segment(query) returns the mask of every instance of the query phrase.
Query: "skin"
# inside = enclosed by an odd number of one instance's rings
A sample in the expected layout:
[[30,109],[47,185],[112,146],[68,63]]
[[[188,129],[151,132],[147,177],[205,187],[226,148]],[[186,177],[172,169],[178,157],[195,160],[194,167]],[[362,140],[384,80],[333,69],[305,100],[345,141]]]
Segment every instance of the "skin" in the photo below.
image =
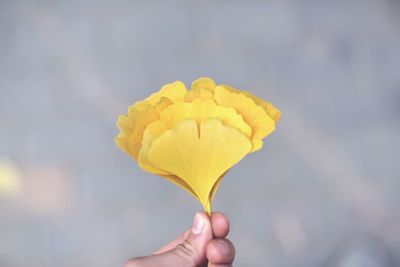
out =
[[232,266],[235,254],[235,249],[231,241],[226,238],[229,232],[230,225],[229,220],[224,214],[217,212],[212,213],[211,218],[205,212],[197,212],[192,227],[184,232],[174,240],[158,250],[151,255],[142,257],[133,258],[126,263],[123,267],[202,267],[228,267]]

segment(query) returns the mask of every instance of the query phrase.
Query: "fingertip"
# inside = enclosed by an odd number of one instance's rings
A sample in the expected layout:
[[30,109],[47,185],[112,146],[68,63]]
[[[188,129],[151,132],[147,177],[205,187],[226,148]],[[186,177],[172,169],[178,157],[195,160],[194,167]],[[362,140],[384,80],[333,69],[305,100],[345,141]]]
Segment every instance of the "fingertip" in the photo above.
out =
[[223,238],[227,236],[229,232],[230,225],[230,221],[228,217],[224,214],[219,212],[214,212],[211,217],[211,223],[213,231],[214,236],[217,238]]
[[213,212],[211,216],[212,219],[219,219],[224,220],[228,225],[230,222],[230,221],[229,217],[225,214],[221,212]]
[[210,263],[215,264],[232,264],[235,256],[235,249],[231,241],[227,239],[215,239],[211,241],[210,241],[208,245],[207,246],[207,258]]

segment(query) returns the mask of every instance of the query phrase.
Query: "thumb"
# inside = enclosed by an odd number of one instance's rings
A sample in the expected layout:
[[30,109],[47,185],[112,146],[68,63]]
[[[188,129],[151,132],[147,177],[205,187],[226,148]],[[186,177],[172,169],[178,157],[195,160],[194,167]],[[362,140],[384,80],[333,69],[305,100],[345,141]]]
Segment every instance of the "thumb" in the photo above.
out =
[[206,253],[206,249],[208,242],[212,240],[213,237],[211,224],[209,216],[203,212],[198,212],[195,216],[191,230],[187,238],[175,247],[168,251],[159,254],[146,257],[135,258],[129,261],[124,267],[154,267],[158,266],[169,267],[193,267],[202,266],[207,262]]

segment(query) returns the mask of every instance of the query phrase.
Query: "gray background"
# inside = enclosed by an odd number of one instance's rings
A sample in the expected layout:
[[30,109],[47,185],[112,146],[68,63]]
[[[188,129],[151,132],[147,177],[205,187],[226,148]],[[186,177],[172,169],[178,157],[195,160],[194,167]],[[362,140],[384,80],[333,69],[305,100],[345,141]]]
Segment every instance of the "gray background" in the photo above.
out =
[[165,83],[180,79],[189,85],[192,80],[204,76],[250,91],[272,102],[281,109],[283,116],[276,132],[267,139],[263,150],[248,156],[227,175],[216,197],[215,208],[229,215],[232,222],[231,238],[237,249],[236,266],[325,266],[355,242],[378,244],[385,252],[378,255],[393,266],[397,266],[400,252],[399,172],[400,128],[400,2],[379,0],[316,1],[262,0],[232,1],[1,1],[0,6],[0,164],[14,167],[20,182],[19,191],[13,194],[0,193],[0,267],[95,267],[120,266],[129,257],[148,254],[190,226],[194,212],[202,207],[185,192],[153,175],[143,172],[131,159],[116,148],[113,139],[117,132],[115,122],[118,115],[126,112],[128,105],[156,91]]

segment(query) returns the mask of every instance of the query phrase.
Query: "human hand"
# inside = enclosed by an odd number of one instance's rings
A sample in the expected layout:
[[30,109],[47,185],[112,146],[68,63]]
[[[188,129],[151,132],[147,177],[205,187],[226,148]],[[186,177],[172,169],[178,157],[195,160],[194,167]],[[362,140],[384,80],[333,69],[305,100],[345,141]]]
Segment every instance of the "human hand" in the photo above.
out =
[[133,258],[126,263],[125,267],[204,267],[208,265],[210,267],[228,267],[232,266],[233,261],[235,254],[235,249],[232,243],[226,237],[229,231],[229,220],[224,214],[216,212],[211,214],[211,219],[205,212],[198,212],[195,216],[192,227],[186,231],[180,236],[149,256]]

